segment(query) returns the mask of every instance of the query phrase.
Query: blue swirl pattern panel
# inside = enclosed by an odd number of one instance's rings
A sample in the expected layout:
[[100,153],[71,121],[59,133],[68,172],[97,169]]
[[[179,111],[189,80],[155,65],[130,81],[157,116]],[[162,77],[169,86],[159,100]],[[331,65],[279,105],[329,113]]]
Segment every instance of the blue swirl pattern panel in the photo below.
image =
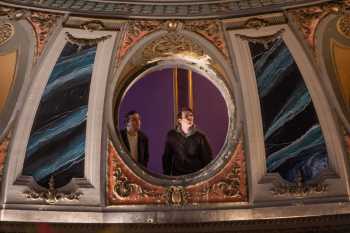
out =
[[286,180],[292,182],[308,182],[319,175],[321,171],[328,168],[328,156],[325,142],[319,122],[310,95],[299,70],[290,52],[281,38],[279,38],[274,41],[269,43],[249,42],[252,57],[256,76],[258,91],[261,107],[265,146],[267,166],[268,173],[278,173]]
[[47,188],[50,176],[54,176],[55,187],[60,187],[66,184],[74,177],[84,177],[84,167],[86,127],[89,93],[93,66],[96,53],[96,46],[84,47],[80,47],[67,43],[61,53],[50,76],[41,98],[40,102],[31,131],[27,147],[23,170],[23,175],[33,176],[37,183]]

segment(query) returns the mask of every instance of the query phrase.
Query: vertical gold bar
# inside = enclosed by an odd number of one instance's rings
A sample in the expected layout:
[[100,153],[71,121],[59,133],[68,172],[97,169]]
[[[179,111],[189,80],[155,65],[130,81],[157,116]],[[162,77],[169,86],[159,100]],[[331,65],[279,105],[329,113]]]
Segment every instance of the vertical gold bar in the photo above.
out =
[[178,70],[177,65],[174,69],[173,67],[173,120],[175,128],[176,126],[177,121],[176,116],[178,112]]
[[189,100],[188,98],[189,108],[193,110],[194,105],[193,102],[193,87],[192,74],[192,70],[188,70],[188,96]]

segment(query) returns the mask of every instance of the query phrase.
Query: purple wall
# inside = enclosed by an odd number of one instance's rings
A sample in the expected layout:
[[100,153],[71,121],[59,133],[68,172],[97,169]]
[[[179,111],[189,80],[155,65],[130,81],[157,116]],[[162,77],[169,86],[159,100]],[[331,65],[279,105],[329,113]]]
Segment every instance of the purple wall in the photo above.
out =
[[195,118],[195,122],[200,130],[206,134],[214,156],[218,154],[225,141],[228,125],[228,112],[225,101],[223,97],[217,88],[208,80],[199,74],[194,72],[193,73],[193,87],[194,105],[193,109]]
[[[162,170],[161,159],[164,148],[165,140],[167,132],[173,127],[173,102],[172,69],[166,69],[154,72],[147,75],[135,83],[128,91],[121,103],[119,111],[119,128],[125,128],[124,115],[131,110],[135,110],[140,113],[142,120],[141,130],[149,137],[150,149],[150,160],[148,165],[148,169],[153,172],[163,174]],[[211,82],[197,73],[193,72],[194,102],[194,106],[195,122],[199,129],[206,134],[213,151],[214,156],[216,156],[224,143],[227,131],[228,120],[227,109],[223,98],[220,93]]]

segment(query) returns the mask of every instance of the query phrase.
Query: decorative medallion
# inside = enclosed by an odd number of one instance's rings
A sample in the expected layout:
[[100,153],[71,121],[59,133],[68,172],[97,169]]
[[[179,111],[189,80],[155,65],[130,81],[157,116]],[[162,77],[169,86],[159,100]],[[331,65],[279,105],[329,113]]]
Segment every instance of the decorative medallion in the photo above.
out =
[[350,39],[350,14],[346,14],[342,16],[338,19],[337,25],[337,29],[340,34]]
[[187,204],[189,199],[190,195],[185,189],[184,187],[180,186],[171,186],[166,189],[166,193],[162,196],[165,196],[166,200],[166,203],[170,205],[176,205],[181,206]]
[[2,23],[4,24],[0,24],[0,46],[4,44],[10,40],[13,36],[15,31],[13,25],[9,23]]
[[27,199],[34,200],[43,200],[48,204],[55,204],[60,201],[64,200],[69,201],[79,201],[82,194],[81,192],[76,192],[78,191],[67,193],[69,192],[59,192],[55,189],[55,185],[53,176],[51,176],[49,182],[49,189],[48,189],[44,191],[37,191],[33,189],[28,190],[23,193],[26,197]]
[[4,174],[3,173],[4,163],[7,155],[10,142],[11,137],[11,133],[10,131],[2,141],[0,144],[0,175]]
[[155,58],[159,58],[166,57],[174,55],[187,55],[192,57],[196,57],[198,58],[204,56],[204,52],[200,46],[181,34],[173,33],[169,33],[162,37],[158,40],[153,41],[151,44],[147,45],[143,52],[143,56],[146,61],[149,61]]
[[331,13],[341,13],[347,6],[345,2],[340,2],[338,3],[327,3],[319,5],[308,7],[301,8],[296,10],[292,10],[288,11],[291,15],[295,22],[298,24],[299,28],[307,42],[314,50],[315,46],[315,35],[316,29],[319,24],[321,20]]

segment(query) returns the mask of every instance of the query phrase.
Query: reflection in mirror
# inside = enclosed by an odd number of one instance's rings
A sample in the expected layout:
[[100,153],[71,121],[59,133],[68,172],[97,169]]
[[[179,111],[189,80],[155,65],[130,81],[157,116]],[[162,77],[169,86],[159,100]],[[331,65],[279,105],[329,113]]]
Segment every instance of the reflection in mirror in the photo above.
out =
[[213,160],[219,153],[225,141],[228,125],[228,110],[224,99],[217,87],[210,81],[198,73],[187,69],[167,68],[149,73],[131,84],[128,88],[119,106],[118,121],[118,128],[120,139],[131,157],[141,166],[154,173],[176,176],[189,174],[200,170]]

